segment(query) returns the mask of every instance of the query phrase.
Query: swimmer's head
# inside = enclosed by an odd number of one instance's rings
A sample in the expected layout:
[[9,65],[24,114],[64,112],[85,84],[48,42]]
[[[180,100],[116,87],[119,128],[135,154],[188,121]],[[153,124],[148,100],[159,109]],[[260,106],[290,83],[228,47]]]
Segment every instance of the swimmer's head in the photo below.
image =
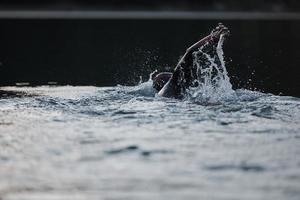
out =
[[169,80],[171,78],[172,74],[173,73],[166,72],[158,73],[156,69],[150,76],[151,80],[152,78],[153,84],[153,88],[154,88],[158,91],[160,91]]

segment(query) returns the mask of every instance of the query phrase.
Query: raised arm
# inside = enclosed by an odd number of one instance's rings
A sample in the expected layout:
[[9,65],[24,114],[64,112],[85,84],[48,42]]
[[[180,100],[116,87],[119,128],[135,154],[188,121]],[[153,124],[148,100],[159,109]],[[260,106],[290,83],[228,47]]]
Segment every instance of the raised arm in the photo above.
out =
[[229,33],[229,31],[227,27],[226,27],[221,23],[219,23],[217,27],[207,36],[203,38],[188,48],[186,52],[189,53],[193,52],[207,43],[212,42],[212,43],[217,42],[221,34],[225,32]]
[[196,69],[193,64],[193,53],[206,44],[213,45],[217,45],[221,35],[229,35],[229,29],[220,23],[210,34],[197,42],[187,49],[185,53],[178,63],[174,70],[172,75],[168,82],[167,82],[159,92],[158,95],[166,97],[170,97],[181,98],[185,90],[192,85],[194,80],[197,79],[198,74]]

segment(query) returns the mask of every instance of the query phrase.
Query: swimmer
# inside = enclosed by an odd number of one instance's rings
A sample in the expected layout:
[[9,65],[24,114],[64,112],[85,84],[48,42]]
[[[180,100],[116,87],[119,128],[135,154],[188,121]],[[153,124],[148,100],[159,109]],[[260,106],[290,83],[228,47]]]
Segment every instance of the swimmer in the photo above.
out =
[[193,85],[194,81],[197,80],[198,74],[196,69],[193,63],[193,52],[197,51],[202,47],[206,45],[216,47],[220,39],[221,35],[225,36],[229,35],[229,29],[222,24],[220,22],[217,27],[207,36],[197,42],[187,49],[185,53],[178,63],[173,72],[174,73],[168,72],[164,72],[158,73],[156,69],[150,76],[153,81],[153,86],[157,91],[159,96],[166,97],[182,98],[186,90]]

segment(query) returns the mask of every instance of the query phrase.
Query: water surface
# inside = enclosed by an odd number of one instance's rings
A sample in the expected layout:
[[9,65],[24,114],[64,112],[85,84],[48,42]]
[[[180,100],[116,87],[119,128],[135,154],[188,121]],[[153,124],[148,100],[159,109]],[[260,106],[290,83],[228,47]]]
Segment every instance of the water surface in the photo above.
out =
[[265,200],[300,199],[300,99],[294,97],[278,96],[245,90],[237,90],[225,95],[219,95],[208,99],[201,92],[201,99],[196,92],[182,100],[157,97],[152,89],[150,81],[134,87],[117,86],[113,87],[74,87],[70,86],[58,87],[4,87],[0,101],[0,198],[4,200],[11,199],[166,199],[246,199]]

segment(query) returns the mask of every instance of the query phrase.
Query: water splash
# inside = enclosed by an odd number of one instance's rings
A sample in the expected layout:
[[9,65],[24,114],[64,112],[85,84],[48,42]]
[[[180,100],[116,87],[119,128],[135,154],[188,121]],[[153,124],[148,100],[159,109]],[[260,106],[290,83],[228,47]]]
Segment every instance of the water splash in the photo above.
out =
[[[123,87],[123,90],[127,91],[129,94],[138,95],[149,97],[154,97],[156,93],[155,89],[153,87],[153,82],[149,77],[149,80],[145,82],[144,82],[141,80],[138,85],[131,87]],[[123,86],[118,86],[121,87]]]
[[224,39],[224,35],[222,34],[216,47],[207,51],[207,45],[201,47],[198,51],[193,54],[194,58],[193,64],[197,71],[198,75],[197,80],[195,80],[197,87],[192,87],[188,90],[186,98],[197,102],[206,103],[216,103],[228,100],[235,98],[235,92],[232,88],[232,84],[230,83],[230,79],[225,65],[223,47]]
[[[196,70],[196,76],[192,87],[191,87],[186,91],[184,100],[190,101],[195,103],[204,104],[218,104],[226,102],[239,101],[251,101],[265,95],[265,94],[258,92],[246,90],[233,90],[228,73],[226,68],[226,64],[224,59],[223,42],[224,44],[225,35],[222,34],[217,45],[214,46],[206,44],[197,51],[193,53],[193,70]],[[127,87],[129,94],[138,95],[149,97],[153,97],[156,96],[156,92],[153,86],[153,82],[151,79],[152,74],[158,72],[156,71],[150,74],[149,80],[145,82],[141,80],[138,85],[129,88]]]

